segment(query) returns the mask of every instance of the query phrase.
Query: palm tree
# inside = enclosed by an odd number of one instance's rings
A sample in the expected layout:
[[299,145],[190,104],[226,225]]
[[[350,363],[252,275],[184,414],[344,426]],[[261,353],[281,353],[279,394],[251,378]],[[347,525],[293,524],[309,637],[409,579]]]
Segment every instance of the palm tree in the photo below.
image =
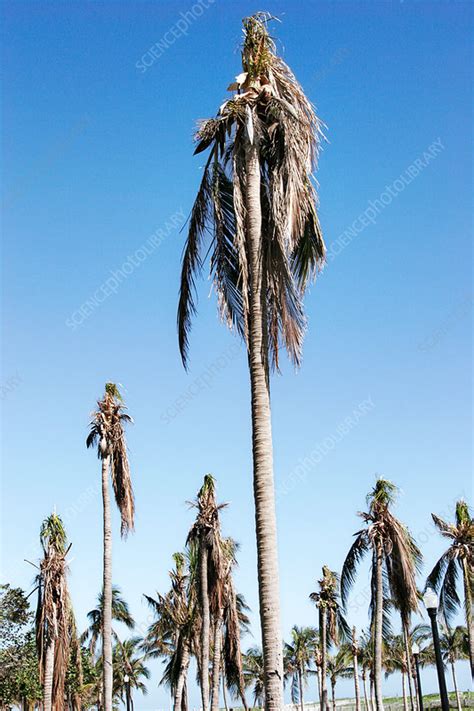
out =
[[[147,689],[143,679],[149,679],[150,675],[149,669],[144,665],[145,655],[138,653],[143,640],[137,636],[126,640],[123,642],[118,641],[114,649],[113,662],[114,660],[114,696],[119,695],[123,702],[124,696],[128,696],[127,700],[133,710],[133,699],[131,693],[132,688],[138,690],[145,695],[147,694]],[[128,682],[124,681],[126,676],[128,676]]]
[[211,612],[213,619],[213,623],[220,625],[220,619],[222,607],[222,596],[225,573],[225,559],[220,529],[219,512],[226,504],[217,504],[215,493],[215,479],[208,473],[204,478],[204,482],[198,493],[196,500],[192,505],[199,510],[195,521],[189,532],[187,542],[196,546],[198,557],[198,580],[201,629],[199,671],[202,702],[203,711],[207,711],[209,703],[209,668],[210,650]]
[[353,675],[353,669],[350,665],[351,655],[351,651],[350,647],[343,644],[334,656],[330,655],[328,658],[328,670],[331,686],[332,707],[333,711],[336,711],[336,699],[335,694],[337,679],[340,678],[348,678]]
[[319,581],[319,591],[310,594],[310,599],[317,605],[319,612],[319,621],[321,664],[321,697],[320,701],[321,711],[325,711],[328,707],[327,689],[326,684],[328,646],[333,643],[338,644],[340,639],[347,640],[350,634],[349,628],[343,614],[340,602],[340,579],[338,574],[324,565],[322,569],[323,577]]
[[[86,614],[89,621],[89,626],[82,634],[80,640],[83,644],[89,642],[88,647],[91,653],[95,654],[97,643],[102,633],[104,596],[102,592],[98,595],[97,602],[97,606]],[[133,629],[136,624],[131,614],[127,603],[121,595],[121,591],[118,586],[112,585],[112,619],[125,625],[129,629]],[[117,641],[118,637],[117,633],[111,628],[112,637]]]
[[[210,149],[199,191],[192,210],[183,260],[178,313],[179,344],[183,362],[187,366],[191,320],[196,311],[195,278],[202,268],[208,252],[221,315],[244,339],[247,349],[251,388],[253,466],[261,629],[265,670],[266,710],[283,708],[283,674],[271,422],[269,378],[271,365],[278,368],[280,347],[285,346],[294,363],[299,364],[306,325],[302,301],[308,279],[315,274],[324,260],[325,250],[316,212],[316,193],[311,181],[311,171],[317,155],[321,130],[314,110],[288,66],[278,57],[267,27],[269,15],[258,13],[244,20],[243,71],[229,88],[235,94],[222,104],[216,117],[202,122],[198,131],[196,153]],[[213,235],[209,246],[205,239],[208,228]]]
[[396,672],[401,673],[402,688],[402,692],[404,711],[408,711],[408,703],[406,685],[406,675],[409,674],[407,655],[406,653],[404,635],[396,635],[391,638],[386,645],[384,659],[385,673],[386,677]]
[[51,711],[57,704],[60,708],[63,704],[65,679],[69,661],[72,637],[75,630],[72,608],[67,585],[67,570],[66,557],[70,547],[67,543],[66,533],[61,518],[55,512],[42,522],[40,537],[43,554],[37,579],[38,599],[36,617],[36,637],[38,656],[40,681],[43,686],[43,711]]
[[358,671],[358,654],[359,650],[358,643],[355,625],[352,629],[351,643],[352,659],[354,675],[354,685],[356,705],[356,711],[360,711],[361,708],[360,701],[359,672]]
[[358,662],[361,666],[361,675],[363,686],[365,706],[365,710],[372,710],[371,698],[368,694],[367,689],[367,675],[371,678],[372,674],[374,657],[373,652],[373,641],[371,633],[363,631],[361,635],[358,646]]
[[[400,609],[403,624],[409,618],[410,610],[416,610],[418,605],[418,593],[416,585],[416,575],[421,559],[421,554],[407,528],[392,514],[390,507],[394,502],[398,489],[392,482],[379,478],[367,499],[369,506],[369,512],[359,514],[367,526],[356,533],[356,539],[349,551],[345,560],[341,576],[341,598],[346,606],[349,593],[354,581],[358,564],[370,549],[372,556],[371,610],[374,645],[374,679],[376,706],[377,711],[383,711],[382,684],[382,644],[384,633],[384,615],[390,602]],[[385,633],[388,632],[387,621],[385,617]]]
[[124,429],[124,423],[132,421],[130,416],[124,412],[125,408],[119,390],[114,383],[106,383],[104,397],[97,403],[98,409],[93,413],[89,434],[86,441],[87,448],[97,445],[97,452],[102,464],[103,530],[103,597],[102,644],[104,699],[104,711],[112,711],[113,683],[112,648],[112,632],[111,628],[112,612],[112,539],[109,482],[109,473],[111,477],[115,500],[121,515],[121,534],[124,538],[134,527],[134,514],[135,508]]
[[474,679],[474,617],[473,613],[474,597],[474,520],[470,514],[468,505],[465,501],[461,500],[456,503],[455,524],[451,524],[432,513],[433,521],[443,537],[447,538],[450,542],[449,547],[437,562],[427,579],[427,585],[439,592],[440,602],[440,610],[444,616],[447,624],[451,622],[453,615],[460,605],[460,601],[457,590],[458,571],[461,571],[463,580],[465,616],[469,642],[469,654],[471,669],[471,674]]
[[170,571],[171,589],[166,595],[157,594],[157,599],[144,595],[157,618],[150,626],[142,646],[147,656],[164,658],[167,662],[161,683],[168,685],[173,696],[173,710],[178,711],[187,708],[187,677],[193,646],[198,656],[199,621],[197,617],[197,597],[196,586],[193,581],[192,567],[196,567],[188,551],[188,556],[178,552],[173,555],[174,569]]
[[243,657],[243,666],[244,682],[246,687],[253,686],[253,706],[263,707],[265,701],[265,683],[264,664],[262,651],[259,648],[255,647],[248,650]]
[[459,660],[469,659],[468,633],[466,628],[462,626],[458,626],[452,630],[448,627],[444,627],[440,636],[440,642],[442,651],[443,659],[446,665],[450,664],[454,689],[456,696],[458,711],[462,711],[460,695],[458,688],[455,667],[455,662]]
[[291,679],[291,694],[292,702],[296,704],[299,703],[301,711],[304,711],[304,689],[306,685],[311,663],[314,657],[314,650],[317,637],[317,631],[311,627],[299,627],[295,625],[291,631],[292,642],[285,644],[284,651],[284,660],[285,680]]

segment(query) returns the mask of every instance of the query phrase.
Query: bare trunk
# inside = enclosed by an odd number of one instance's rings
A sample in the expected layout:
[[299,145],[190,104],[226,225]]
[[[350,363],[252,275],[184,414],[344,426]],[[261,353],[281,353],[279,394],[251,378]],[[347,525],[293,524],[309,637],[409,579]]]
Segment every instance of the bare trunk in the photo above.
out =
[[43,686],[43,707],[44,711],[52,711],[52,691],[53,683],[54,665],[55,645],[55,641],[51,640],[46,647],[45,656],[45,662]]
[[321,667],[318,665],[316,669],[317,675],[317,685],[319,702],[321,705]]
[[336,711],[336,699],[335,695],[336,681],[331,679],[332,704],[332,707],[333,711]]
[[466,626],[468,633],[469,651],[469,655],[471,670],[471,676],[474,680],[474,630],[473,595],[472,588],[474,580],[474,572],[470,570],[467,560],[464,559],[462,563],[463,571],[463,577],[465,601]]
[[321,686],[320,707],[321,711],[326,711],[329,707],[327,689],[327,614],[326,607],[320,607],[320,629],[321,651]]
[[462,711],[461,701],[460,694],[458,688],[454,662],[451,662],[451,667],[453,683],[455,694],[456,695],[457,707],[458,711]]
[[404,711],[408,711],[408,706],[406,690],[405,677],[405,672],[401,672],[402,687],[402,691],[403,703]]
[[374,683],[375,691],[376,711],[384,711],[382,692],[382,633],[383,611],[383,582],[382,571],[383,557],[381,544],[378,539],[376,542],[376,554],[375,558],[376,570],[376,590],[375,613],[374,638]]
[[221,661],[221,636],[222,613],[221,610],[215,623],[214,637],[212,671],[211,710],[212,711],[219,711],[219,693]]
[[202,711],[208,711],[209,705],[209,647],[210,625],[209,600],[208,593],[208,551],[206,545],[201,542],[200,547],[200,586],[201,608],[202,621],[201,632],[201,687]]
[[353,626],[352,633],[353,664],[354,682],[355,695],[356,707],[356,711],[360,711],[361,707],[360,702],[360,690],[359,683],[358,666],[357,649],[357,645],[356,628]]
[[184,644],[179,673],[174,696],[173,707],[173,711],[182,711],[183,703],[183,695],[190,659],[189,647],[185,642]]
[[262,306],[261,202],[260,189],[260,167],[257,147],[249,144],[246,157],[246,199],[250,281],[249,363],[251,386],[253,468],[257,547],[260,614],[264,663],[265,711],[280,711],[283,707],[283,672],[282,643],[280,623],[279,583],[277,537],[274,486],[270,399],[268,373],[264,351],[264,314]]
[[302,672],[300,668],[298,671],[299,699],[300,697],[300,711],[304,711],[304,688],[303,683]]
[[222,691],[224,704],[226,711],[228,711],[228,706],[226,688],[226,683],[224,673],[222,676]]
[[364,670],[362,674],[363,686],[364,693],[365,707],[366,711],[371,711],[371,705],[369,701],[367,690],[367,683],[366,674]]
[[371,707],[372,711],[376,708],[376,703],[374,689],[374,681],[373,674],[371,674],[370,681],[370,697]]
[[402,620],[403,633],[404,637],[405,651],[407,666],[407,672],[410,701],[411,710],[416,711],[417,707],[417,703],[415,694],[413,690],[413,675],[411,654],[410,643],[409,622],[406,620]]
[[102,616],[103,668],[103,702],[105,711],[112,711],[113,687],[112,642],[111,622],[112,614],[112,541],[111,518],[109,484],[108,479],[109,475],[110,457],[106,456],[102,461],[102,486],[103,508],[103,608]]

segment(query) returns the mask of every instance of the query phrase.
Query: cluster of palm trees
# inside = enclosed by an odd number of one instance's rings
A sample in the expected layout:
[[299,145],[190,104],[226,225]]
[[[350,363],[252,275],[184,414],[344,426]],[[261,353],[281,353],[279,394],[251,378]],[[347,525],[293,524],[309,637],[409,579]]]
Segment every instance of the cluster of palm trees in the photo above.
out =
[[[306,321],[302,302],[307,284],[324,263],[325,249],[317,214],[317,198],[312,179],[322,134],[320,122],[292,71],[278,55],[268,29],[269,15],[261,12],[244,20],[242,71],[230,86],[231,97],[221,105],[216,116],[200,123],[196,153],[209,150],[199,191],[192,210],[183,258],[178,315],[179,344],[184,365],[188,365],[190,324],[196,309],[195,282],[208,254],[222,319],[242,337],[247,351],[250,378],[253,468],[262,654],[255,649],[242,656],[239,638],[247,623],[245,601],[236,592],[232,575],[235,566],[236,543],[221,535],[213,478],[207,475],[196,499],[197,517],[187,539],[186,551],[175,556],[169,592],[148,599],[157,616],[144,641],[120,642],[113,632],[112,541],[110,482],[121,517],[121,533],[124,538],[134,527],[134,499],[123,425],[130,420],[116,384],[108,383],[92,419],[87,446],[95,446],[101,463],[104,549],[102,595],[89,640],[100,638],[100,657],[94,662],[101,679],[96,691],[97,706],[110,711],[122,677],[131,678],[131,659],[142,653],[166,659],[165,679],[173,693],[175,711],[187,708],[187,677],[191,656],[197,663],[203,709],[217,710],[220,683],[245,701],[244,689],[249,682],[267,711],[282,710],[284,677],[290,680],[302,703],[305,679],[309,672],[308,650],[295,629],[291,642],[283,648],[281,636],[270,400],[270,374],[278,366],[282,347],[296,364],[300,364]],[[382,710],[382,676],[390,613],[396,610],[400,616],[407,675],[412,700],[411,619],[418,609],[419,597],[415,580],[422,556],[413,539],[392,513],[393,484],[380,479],[370,496],[368,509],[339,576],[325,567],[318,591],[311,596],[318,609],[319,625],[316,668],[320,683],[322,711],[327,707],[327,679],[334,690],[337,678],[360,666],[363,683],[369,673],[377,711]],[[42,536],[44,550],[39,587],[38,645],[45,711],[63,708],[65,664],[78,651],[67,585],[67,540],[58,516],[49,518]],[[453,538],[451,547],[430,575],[430,582],[440,593],[442,608],[447,617],[460,605],[456,585],[457,570],[462,570],[471,663],[473,659],[472,604],[472,522],[466,505],[459,503],[457,528],[435,519],[443,535]],[[359,562],[366,554],[372,559],[370,630],[358,640],[354,634],[349,657],[342,647],[333,655],[327,654],[331,645],[345,644],[349,631],[343,614]],[[146,677],[141,655],[135,661],[141,677]],[[360,650],[370,649],[370,663]]]

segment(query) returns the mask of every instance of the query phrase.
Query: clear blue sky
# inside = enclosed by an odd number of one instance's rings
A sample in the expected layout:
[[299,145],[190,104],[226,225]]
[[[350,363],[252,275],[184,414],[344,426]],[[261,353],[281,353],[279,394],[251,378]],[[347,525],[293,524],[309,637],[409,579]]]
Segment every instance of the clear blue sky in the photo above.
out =
[[[171,554],[182,547],[193,515],[184,502],[193,498],[206,471],[217,476],[220,499],[231,503],[223,515],[224,531],[241,542],[237,583],[253,609],[254,635],[244,646],[258,642],[256,568],[251,480],[249,389],[244,350],[218,320],[209,281],[202,281],[199,315],[191,339],[191,371],[186,375],[178,357],[175,320],[180,259],[184,238],[177,225],[189,211],[200,179],[203,156],[192,157],[195,120],[213,115],[226,96],[226,88],[238,72],[242,16],[266,8],[283,20],[275,27],[280,49],[329,128],[319,171],[321,221],[327,243],[338,251],[306,298],[309,323],[303,366],[297,375],[288,365],[272,384],[276,479],[282,493],[278,502],[283,634],[287,637],[292,624],[316,624],[316,614],[308,599],[324,562],[338,570],[360,523],[356,516],[378,472],[395,481],[402,489],[397,512],[423,544],[426,573],[444,548],[430,526],[430,512],[449,513],[457,496],[471,497],[471,274],[472,182],[470,160],[472,131],[471,80],[472,3],[463,2],[267,2],[266,6],[215,0],[180,33],[176,22],[193,7],[187,2],[84,2],[4,2],[3,95],[4,236],[4,364],[2,377],[4,473],[2,524],[2,578],[29,590],[34,572],[22,559],[35,559],[40,522],[54,507],[65,516],[72,543],[71,588],[81,629],[101,585],[101,502],[98,493],[85,493],[99,483],[98,461],[84,446],[89,414],[107,379],[122,383],[135,424],[128,434],[137,505],[136,534],[121,543],[115,518],[114,575],[140,624],[148,614],[141,594],[166,590]],[[168,693],[157,688],[159,664],[154,663],[149,697],[136,699],[136,711],[165,707]],[[387,188],[394,194],[367,227],[354,222]],[[366,605],[352,604],[350,622],[360,627],[367,623]],[[314,464],[298,479],[294,467],[319,447]],[[395,183],[419,158],[424,166],[405,184]],[[149,256],[132,267],[127,258],[148,243]],[[116,293],[97,292],[118,269]],[[367,587],[367,568],[363,568],[355,596]],[[434,673],[425,672],[425,689],[435,690]],[[368,397],[373,404],[360,416],[353,414]],[[76,315],[84,303],[96,298],[87,315]],[[469,687],[467,668],[460,671],[460,687]],[[194,381],[207,372],[207,386],[200,391]],[[387,692],[399,691],[398,678],[387,681]],[[340,694],[353,692],[350,682],[340,682]],[[337,240],[352,224],[352,239]],[[429,161],[422,156],[440,138]],[[344,435],[340,424],[352,416]]]

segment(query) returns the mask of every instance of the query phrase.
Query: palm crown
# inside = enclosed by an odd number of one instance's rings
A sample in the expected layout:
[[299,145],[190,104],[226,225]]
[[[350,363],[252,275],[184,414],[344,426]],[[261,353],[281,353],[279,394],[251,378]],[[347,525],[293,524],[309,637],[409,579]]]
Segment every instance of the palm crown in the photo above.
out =
[[[249,331],[249,293],[259,276],[263,287],[264,333],[266,354],[277,366],[280,342],[284,343],[292,360],[299,363],[305,324],[302,297],[308,278],[316,273],[324,260],[325,250],[316,211],[316,194],[310,177],[317,157],[321,133],[321,123],[290,69],[275,53],[275,45],[267,30],[268,14],[258,13],[244,20],[243,71],[229,87],[235,94],[221,105],[216,117],[202,121],[198,129],[196,153],[210,149],[199,191],[192,210],[183,260],[178,317],[180,351],[185,365],[188,352],[188,338],[192,317],[196,310],[194,290],[196,275],[201,271],[206,253],[210,253],[210,266],[222,318],[247,340]],[[262,219],[260,253],[260,275],[252,274],[252,260],[246,235],[246,170],[245,151],[249,143],[257,148],[260,166]],[[206,229],[212,234],[210,244],[205,240]]]

